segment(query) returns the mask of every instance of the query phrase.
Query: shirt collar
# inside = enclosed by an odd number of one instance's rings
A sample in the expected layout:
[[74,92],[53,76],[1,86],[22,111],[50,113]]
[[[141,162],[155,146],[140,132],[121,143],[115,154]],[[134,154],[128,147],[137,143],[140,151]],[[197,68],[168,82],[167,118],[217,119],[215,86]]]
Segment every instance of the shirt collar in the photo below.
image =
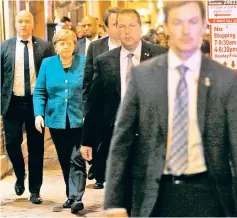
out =
[[98,35],[97,35],[91,40],[90,41],[87,37],[86,39],[86,43],[90,43],[89,44],[92,42],[97,40],[98,39]]
[[201,52],[199,48],[189,59],[185,61],[181,61],[177,56],[172,50],[173,49],[169,49],[168,56],[168,65],[170,69],[175,69],[180,65],[184,65],[189,68],[190,71],[195,72],[200,72],[201,64]]
[[[32,36],[31,36],[27,39],[22,41],[28,41],[26,40],[30,41],[27,43],[32,44]],[[21,37],[17,36],[17,42],[19,42],[20,43],[22,39]]]
[[108,40],[108,44],[109,50],[110,48],[113,49],[118,47],[116,45],[112,43],[110,36]]
[[[141,53],[142,44],[141,40],[140,41],[134,52],[132,52],[138,61],[139,59],[140,61]],[[121,48],[121,52],[122,58],[127,58],[127,55],[131,53],[131,52],[126,49],[122,46]]]

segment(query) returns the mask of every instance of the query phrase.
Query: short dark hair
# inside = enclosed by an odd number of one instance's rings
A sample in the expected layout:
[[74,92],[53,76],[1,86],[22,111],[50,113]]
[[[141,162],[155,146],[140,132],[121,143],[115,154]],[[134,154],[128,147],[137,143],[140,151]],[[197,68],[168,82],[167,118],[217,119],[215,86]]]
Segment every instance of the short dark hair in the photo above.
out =
[[153,34],[157,35],[157,34],[156,30],[152,29],[149,29],[147,33],[149,35],[155,35]]
[[99,27],[103,28],[104,31],[106,31],[105,26],[103,24],[99,24]]
[[210,44],[209,40],[203,40],[201,48],[201,51],[205,54],[206,53],[210,53]]
[[110,15],[113,14],[118,14],[120,12],[120,8],[116,7],[112,7],[114,8],[110,8],[107,10],[106,11],[104,14],[103,18],[104,24],[107,28],[108,26],[108,20]]
[[118,22],[118,17],[121,15],[133,14],[137,17],[139,25],[141,26],[142,24],[140,14],[134,9],[122,9],[119,13],[117,17],[116,25],[118,24],[117,20]]
[[61,18],[60,22],[64,23],[67,22],[71,22],[71,19],[69,17],[65,16]]
[[206,14],[204,4],[202,1],[185,1],[177,0],[175,1],[167,1],[164,3],[164,7],[163,9],[165,18],[164,22],[167,23],[168,19],[168,15],[170,10],[174,8],[179,7],[186,4],[194,2],[195,3],[197,3],[200,9],[202,18],[204,21],[205,19]]

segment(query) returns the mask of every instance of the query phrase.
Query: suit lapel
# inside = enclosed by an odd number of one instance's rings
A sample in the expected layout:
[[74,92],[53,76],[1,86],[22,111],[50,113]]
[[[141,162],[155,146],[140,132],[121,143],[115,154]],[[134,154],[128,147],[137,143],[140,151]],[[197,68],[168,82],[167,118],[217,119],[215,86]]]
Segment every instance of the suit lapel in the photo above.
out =
[[84,36],[84,39],[80,41],[80,45],[79,52],[81,55],[85,55],[86,39]]
[[117,47],[119,48],[114,49],[113,57],[114,61],[113,59],[114,67],[114,71],[116,75],[117,79],[116,88],[118,95],[121,96],[121,83],[120,68],[120,55],[121,47]]
[[198,95],[197,106],[198,122],[200,130],[201,136],[203,135],[205,119],[206,103],[208,91],[210,87],[211,83],[211,69],[210,69],[208,64],[208,60],[206,57],[202,56],[201,69],[198,84]]
[[34,59],[34,63],[36,76],[38,75],[39,69],[38,65],[39,55],[39,45],[36,38],[34,37],[32,37],[33,53]]
[[159,64],[158,62],[156,66],[157,68],[155,70],[160,73],[157,73],[158,77],[157,79],[158,99],[159,116],[160,120],[161,129],[162,129],[164,134],[165,140],[167,140],[168,126],[168,61],[167,54],[163,55],[159,60]]
[[150,52],[150,48],[148,47],[146,42],[142,41],[141,57],[140,62],[141,60],[141,62],[151,58],[152,56],[152,54]]
[[[55,61],[55,68],[57,72],[58,77],[63,76],[64,78],[65,74],[65,70],[64,69],[61,61],[59,55],[57,55]],[[71,69],[68,71],[72,72],[72,69],[68,68]],[[72,67],[74,68],[74,62]]]
[[15,65],[15,61],[16,45],[16,38],[13,38],[11,43],[9,43],[10,50],[9,51],[9,63],[12,63],[12,78],[14,78]]
[[[108,41],[109,37],[108,37],[104,39],[103,42],[103,46],[102,49],[103,47],[105,51],[108,51],[109,50]],[[101,38],[101,40],[102,40],[102,39]]]

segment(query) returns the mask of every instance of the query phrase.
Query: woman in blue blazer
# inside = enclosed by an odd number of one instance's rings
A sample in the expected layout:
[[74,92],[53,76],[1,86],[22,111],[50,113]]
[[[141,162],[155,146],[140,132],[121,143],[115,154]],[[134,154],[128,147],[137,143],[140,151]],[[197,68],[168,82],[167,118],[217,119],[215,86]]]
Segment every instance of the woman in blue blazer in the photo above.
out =
[[[86,178],[86,168],[84,160],[79,156],[79,160],[80,166],[75,166],[75,162],[73,158],[73,152],[76,153],[80,145],[82,126],[83,126],[82,103],[82,88],[83,76],[86,58],[73,53],[77,42],[76,34],[70,30],[62,29],[54,36],[53,41],[57,55],[43,60],[36,83],[33,98],[36,129],[40,132],[43,132],[44,124],[49,128],[52,139],[55,145],[59,160],[63,173],[66,189],[67,200],[63,205],[64,208],[70,208],[73,203],[76,199],[81,201],[82,196],[85,190]],[[83,209],[84,205],[80,201],[80,209]]]

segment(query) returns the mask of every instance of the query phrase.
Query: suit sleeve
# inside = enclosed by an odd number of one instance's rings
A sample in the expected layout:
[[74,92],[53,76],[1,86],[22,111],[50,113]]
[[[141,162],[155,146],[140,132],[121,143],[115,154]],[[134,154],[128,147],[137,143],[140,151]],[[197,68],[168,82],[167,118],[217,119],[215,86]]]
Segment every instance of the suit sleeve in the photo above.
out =
[[131,170],[132,169],[131,164],[133,149],[135,139],[135,135],[137,127],[138,113],[139,115],[138,99],[136,77],[136,70],[132,69],[131,76],[125,96],[119,108],[116,121],[112,139],[111,142],[109,154],[107,162],[106,177],[106,184],[105,197],[104,208],[125,208],[129,211],[131,203]]
[[75,50],[74,49],[75,54],[79,54],[79,41],[81,40],[77,41],[77,44]]
[[54,49],[51,43],[50,42],[46,43],[48,44],[46,50],[45,49],[44,59],[46,57],[50,57],[54,55],[55,54]]
[[82,135],[82,140],[81,144],[84,145],[89,146],[93,146],[96,142],[96,137],[98,129],[101,126],[100,119],[103,113],[104,99],[103,78],[103,74],[101,70],[101,61],[96,58],[95,69],[94,80],[93,80],[91,88],[90,93],[87,100],[87,108],[88,110],[85,117],[83,130]]
[[84,72],[83,85],[82,89],[83,107],[83,112],[84,118],[88,110],[87,102],[90,90],[91,90],[91,86],[94,73],[93,58],[93,49],[91,45],[90,45],[88,49],[86,61],[85,71]]
[[[1,75],[1,89],[3,87],[4,77],[4,71],[3,73],[4,69],[4,51],[3,53],[4,50],[2,42],[0,45],[1,55],[1,72],[0,77]],[[2,90],[1,93],[2,95]]]
[[35,116],[39,115],[44,116],[45,112],[45,108],[47,100],[46,82],[46,63],[47,65],[46,59],[44,59],[40,68],[40,71],[36,81],[36,83],[33,95],[33,100],[34,114]]
[[234,83],[230,89],[231,91],[228,99],[227,108],[228,129],[229,134],[230,150],[230,154],[232,166],[233,173],[234,175],[233,179],[234,183],[234,195],[236,208],[236,216],[237,214],[237,93],[237,77],[234,82]]

